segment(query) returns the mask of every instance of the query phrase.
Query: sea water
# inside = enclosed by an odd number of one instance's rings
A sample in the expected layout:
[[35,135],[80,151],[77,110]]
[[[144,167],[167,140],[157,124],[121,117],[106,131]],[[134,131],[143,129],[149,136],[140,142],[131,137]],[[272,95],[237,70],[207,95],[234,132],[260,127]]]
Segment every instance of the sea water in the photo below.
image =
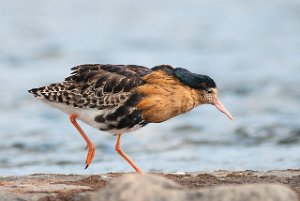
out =
[[70,72],[70,68],[77,65],[90,63],[135,64],[151,67],[161,64],[170,64],[176,67],[184,67],[194,72],[211,76],[217,83],[221,100],[234,116],[235,120],[231,121],[211,105],[202,106],[182,115],[160,124],[151,124],[140,130],[123,136],[121,145],[124,151],[145,171],[208,171],[224,169],[231,170],[261,170],[295,168],[300,168],[300,2],[296,0],[255,0],[251,1],[233,0],[204,0],[170,1],[162,0],[142,1],[134,0],[114,1],[92,0],[84,1],[48,0],[6,1],[2,0],[0,10],[0,95],[0,175],[18,175],[34,173],[74,173],[85,174],[121,171],[133,171],[128,165],[114,150],[116,137],[81,124],[83,128],[97,147],[94,160],[89,168],[85,171],[86,144],[69,121],[67,115],[36,100],[26,91],[31,88],[62,81]]

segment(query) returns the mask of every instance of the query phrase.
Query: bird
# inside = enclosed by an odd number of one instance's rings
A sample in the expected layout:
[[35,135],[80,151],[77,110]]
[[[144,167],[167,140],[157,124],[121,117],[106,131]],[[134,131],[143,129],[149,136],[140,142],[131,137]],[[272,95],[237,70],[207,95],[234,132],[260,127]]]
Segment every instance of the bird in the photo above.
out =
[[35,88],[28,90],[36,98],[49,105],[62,111],[68,115],[70,121],[86,142],[87,146],[87,154],[85,164],[85,169],[89,167],[94,157],[96,148],[77,122],[79,120],[99,130],[108,132],[117,137],[115,147],[118,154],[124,158],[137,173],[143,173],[142,169],[120,148],[121,136],[125,133],[131,132],[139,129],[151,123],[160,123],[179,115],[187,112],[200,105],[207,104],[213,105],[230,119],[235,119],[232,115],[219,100],[217,87],[215,81],[206,75],[193,73],[186,69],[181,67],[174,67],[170,65],[158,65],[150,68],[139,65],[90,64],[85,64],[71,68],[71,74],[61,82]]

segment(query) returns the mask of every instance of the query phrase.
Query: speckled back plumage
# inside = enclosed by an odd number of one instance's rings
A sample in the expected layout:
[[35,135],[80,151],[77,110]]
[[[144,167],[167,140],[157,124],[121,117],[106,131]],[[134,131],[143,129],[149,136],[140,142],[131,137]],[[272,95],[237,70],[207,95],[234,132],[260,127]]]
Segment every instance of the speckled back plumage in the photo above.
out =
[[[142,66],[130,65],[104,65],[96,64],[94,65],[82,65],[72,68],[71,76],[67,77],[64,82],[52,84],[43,87],[31,89],[29,92],[35,95],[36,97],[53,106],[60,109],[69,114],[75,112],[67,108],[73,107],[77,113],[84,113],[81,111],[85,111],[89,114],[79,116],[78,118],[87,123],[102,130],[109,131],[113,133],[120,132],[127,132],[138,128],[145,125],[146,123],[141,117],[140,113],[135,106],[141,97],[134,89],[145,82],[142,79],[143,76],[151,72],[151,70]],[[68,106],[70,107],[64,107],[64,105]]]

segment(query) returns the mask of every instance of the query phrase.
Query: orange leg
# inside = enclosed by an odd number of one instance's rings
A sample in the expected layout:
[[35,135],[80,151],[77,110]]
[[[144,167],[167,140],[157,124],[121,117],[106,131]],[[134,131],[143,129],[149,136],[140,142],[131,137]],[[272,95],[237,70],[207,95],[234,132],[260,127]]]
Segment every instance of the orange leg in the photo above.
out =
[[118,153],[119,154],[134,168],[137,173],[143,173],[143,172],[129,157],[121,150],[120,143],[121,135],[123,134],[118,134],[116,144],[115,149]]
[[88,153],[87,156],[86,161],[86,165],[85,169],[88,168],[88,167],[91,163],[94,157],[95,153],[95,146],[89,139],[82,129],[78,124],[76,121],[76,118],[79,116],[75,114],[71,114],[69,117],[71,122],[81,135],[84,139],[87,144]]

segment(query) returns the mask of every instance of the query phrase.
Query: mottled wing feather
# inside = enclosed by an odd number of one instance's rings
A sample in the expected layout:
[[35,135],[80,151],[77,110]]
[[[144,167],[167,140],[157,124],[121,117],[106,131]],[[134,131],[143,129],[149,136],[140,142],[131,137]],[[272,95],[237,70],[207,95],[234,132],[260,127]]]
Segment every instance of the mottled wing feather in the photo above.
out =
[[121,75],[129,78],[132,77],[142,77],[152,71],[148,68],[143,66],[133,65],[114,65],[108,64],[104,65],[100,64],[85,64],[87,65],[82,65],[71,68],[72,72],[70,77],[66,78],[66,82],[72,80],[78,82],[82,81],[82,80],[86,81],[90,77],[88,76],[93,76],[93,74],[99,72],[99,71],[103,71],[112,73],[116,75]]
[[151,70],[145,67],[132,65],[83,65],[72,68],[73,71],[71,76],[65,79],[66,82],[74,84],[81,94],[88,96],[93,96],[96,98],[104,98],[114,99],[116,95],[121,98],[131,93],[132,93],[132,89],[144,83],[141,77],[151,72]]
[[129,65],[114,65],[88,64],[77,66],[72,68],[71,76],[67,77],[64,82],[52,84],[47,86],[30,90],[35,96],[46,99],[49,101],[60,102],[82,108],[87,107],[101,109],[107,109],[116,107],[123,103],[132,95],[134,88],[144,83],[141,77],[151,72],[151,70],[143,66]]
[[66,78],[66,82],[78,85],[76,88],[80,89],[80,93],[87,99],[97,100],[96,104],[90,104],[89,107],[94,106],[94,105],[99,109],[110,109],[107,113],[96,116],[94,121],[107,125],[99,129],[109,131],[111,132],[125,131],[138,128],[147,124],[142,118],[141,113],[137,110],[136,106],[142,97],[136,91],[136,87],[144,84],[143,76],[151,72],[151,70],[142,66],[124,65],[85,65],[73,68],[72,76]]

